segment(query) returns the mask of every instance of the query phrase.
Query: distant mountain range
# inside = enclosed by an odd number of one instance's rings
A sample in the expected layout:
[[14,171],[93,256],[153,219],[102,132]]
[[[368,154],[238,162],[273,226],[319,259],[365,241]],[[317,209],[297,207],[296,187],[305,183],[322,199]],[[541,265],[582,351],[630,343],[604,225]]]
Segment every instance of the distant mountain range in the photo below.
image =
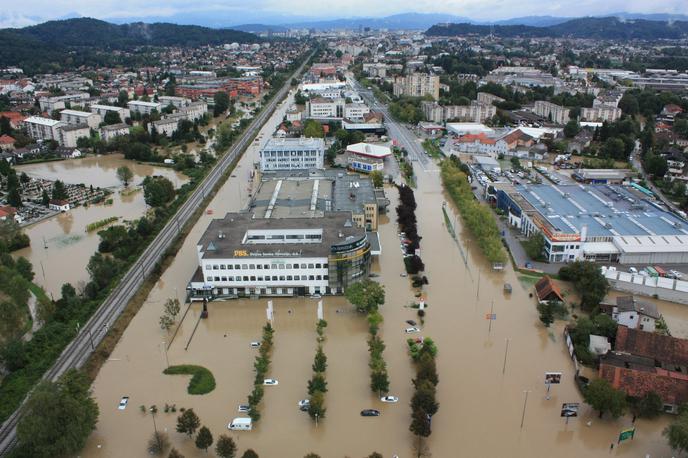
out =
[[595,17],[588,17],[574,19],[548,26],[510,25],[479,25],[467,23],[438,24],[430,27],[425,34],[433,36],[487,35],[492,34],[499,37],[561,37],[607,39],[678,39],[688,36],[688,21],[663,21],[639,19],[620,19],[616,17],[599,18]]
[[71,53],[77,49],[90,51],[126,49],[137,46],[188,46],[213,45],[236,42],[249,43],[260,41],[258,37],[249,33],[228,29],[213,29],[197,26],[156,23],[152,24],[138,23],[118,25],[99,20],[87,18],[78,18],[56,21],[49,21],[38,25],[15,29],[0,29],[0,67],[15,65],[25,68],[58,69],[64,64],[85,57]]

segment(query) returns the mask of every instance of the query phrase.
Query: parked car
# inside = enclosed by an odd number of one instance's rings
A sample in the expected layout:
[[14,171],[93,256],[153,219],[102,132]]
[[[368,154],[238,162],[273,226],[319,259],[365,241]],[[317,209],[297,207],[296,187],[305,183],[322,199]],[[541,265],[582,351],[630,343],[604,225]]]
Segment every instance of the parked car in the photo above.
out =
[[636,274],[638,273],[638,269],[635,267],[629,267],[629,273]]
[[404,332],[407,333],[413,333],[420,332],[420,329],[414,326],[412,327],[410,327],[406,328]]
[[379,410],[371,409],[365,409],[361,411],[360,415],[363,416],[370,417],[374,416],[378,416],[380,415],[380,411]]
[[238,408],[238,412],[240,412],[244,413],[249,412],[250,408],[251,407],[247,404],[239,404]]
[[253,348],[259,348],[261,346],[261,342],[257,341],[253,341],[250,343],[250,347]]
[[127,396],[123,396],[125,397],[122,397],[118,406],[118,410],[125,410],[125,409],[127,406],[129,399],[129,397]]
[[395,396],[388,395],[380,398],[381,402],[388,403],[397,403],[399,399]]
[[279,384],[278,380],[274,379],[264,379],[264,380],[263,384],[269,386],[275,386]]

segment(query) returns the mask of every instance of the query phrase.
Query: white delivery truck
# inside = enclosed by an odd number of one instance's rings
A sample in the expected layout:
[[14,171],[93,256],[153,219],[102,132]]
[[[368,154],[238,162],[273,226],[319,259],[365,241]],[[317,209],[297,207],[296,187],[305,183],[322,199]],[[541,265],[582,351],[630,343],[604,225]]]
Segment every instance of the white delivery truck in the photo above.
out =
[[232,420],[228,426],[228,429],[232,430],[243,431],[248,431],[252,430],[252,418],[238,417]]

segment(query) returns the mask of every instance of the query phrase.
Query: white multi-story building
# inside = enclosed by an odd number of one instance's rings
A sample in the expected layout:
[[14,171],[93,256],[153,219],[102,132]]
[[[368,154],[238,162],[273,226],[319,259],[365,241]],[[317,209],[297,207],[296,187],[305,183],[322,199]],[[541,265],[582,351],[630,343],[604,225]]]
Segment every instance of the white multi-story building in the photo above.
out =
[[192,297],[297,296],[312,294],[342,294],[349,285],[369,277],[371,258],[370,245],[364,228],[357,227],[352,221],[350,212],[325,213],[322,218],[255,218],[249,213],[229,213],[224,218],[213,220],[197,245],[198,268],[189,285]]
[[102,119],[100,115],[96,113],[68,109],[60,111],[61,121],[70,125],[78,125],[85,124],[89,126],[90,128],[97,129]]
[[188,106],[192,102],[189,98],[174,96],[159,96],[158,101],[162,104],[163,108],[171,105],[178,109]]
[[345,105],[344,113],[344,117],[348,119],[361,119],[371,111],[368,106],[362,103],[351,103]]
[[71,124],[69,125],[65,125],[60,127],[60,145],[69,148],[76,148],[78,139],[82,137],[90,138],[90,127],[86,124],[77,124],[73,125]]
[[496,102],[502,102],[505,100],[502,98],[497,96],[490,93],[484,92],[478,92],[477,95],[477,100],[478,102],[483,104],[490,105]]
[[533,112],[539,116],[546,118],[557,124],[565,124],[570,121],[569,115],[570,111],[569,109],[556,104],[541,100],[535,102]]
[[483,122],[496,114],[496,107],[490,104],[486,104],[476,101],[471,101],[471,105],[459,105],[441,106],[435,102],[425,101],[421,103],[421,108],[426,119],[431,122],[440,123],[453,120],[475,122]]
[[324,140],[320,138],[270,138],[265,144],[260,152],[260,167],[261,171],[306,169],[324,169]]
[[316,97],[311,99],[307,103],[307,112],[309,118],[318,119],[339,119],[343,117],[345,105],[345,99],[340,98],[336,99],[329,99],[321,97]]
[[150,114],[154,110],[160,113],[162,106],[162,104],[155,102],[148,102],[136,100],[134,101],[129,101],[127,104],[130,111],[142,114]]
[[66,108],[66,103],[76,102],[78,103],[89,98],[89,94],[85,92],[79,92],[60,96],[46,97],[41,97],[39,100],[39,105],[42,111],[51,113],[57,110],[62,110]]
[[35,140],[53,140],[59,142],[61,141],[60,130],[61,126],[66,125],[63,122],[49,118],[32,116],[22,121],[26,127],[28,135]]
[[587,121],[601,122],[605,121],[612,122],[620,118],[622,113],[620,108],[607,105],[599,105],[591,108],[581,108],[581,119]]
[[179,122],[185,119],[184,115],[178,114],[173,114],[161,119],[157,121],[150,122],[148,125],[148,129],[149,133],[153,133],[153,128],[161,135],[171,137],[174,132],[178,129]]
[[202,118],[208,110],[207,103],[203,101],[197,101],[189,104],[179,109],[178,113],[184,116],[184,118],[190,121],[195,121]]
[[129,135],[129,125],[122,123],[107,126],[103,126],[100,131],[101,138],[105,141],[109,141],[116,137],[120,136]]
[[393,89],[394,96],[422,97],[428,95],[432,96],[435,100],[439,99],[439,88],[440,86],[439,77],[440,76],[422,73],[411,73],[409,75],[395,78]]
[[91,112],[100,115],[103,120],[108,112],[114,112],[118,114],[121,122],[124,122],[126,118],[130,118],[130,111],[129,109],[117,106],[94,104],[90,106]]

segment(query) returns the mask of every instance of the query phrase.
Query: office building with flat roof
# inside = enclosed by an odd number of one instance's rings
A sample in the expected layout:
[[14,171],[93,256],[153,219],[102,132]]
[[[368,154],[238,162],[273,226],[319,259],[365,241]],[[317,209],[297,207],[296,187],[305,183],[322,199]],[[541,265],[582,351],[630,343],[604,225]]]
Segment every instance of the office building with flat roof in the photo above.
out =
[[541,232],[545,239],[545,255],[550,262],[571,262],[577,260],[616,262],[623,264],[661,264],[688,263],[688,222],[672,213],[665,210],[653,201],[628,187],[615,185],[523,185],[495,184],[497,206],[507,214],[509,224],[528,236]]
[[291,170],[324,169],[324,140],[321,138],[269,138],[260,151],[260,171]]
[[278,296],[300,296],[316,294],[342,294],[348,286],[368,277],[371,263],[371,247],[364,229],[357,227],[351,220],[351,215],[346,212],[325,213],[321,218],[256,218],[248,213],[229,213],[223,218],[212,221],[197,244],[198,269],[187,287],[194,298]]

